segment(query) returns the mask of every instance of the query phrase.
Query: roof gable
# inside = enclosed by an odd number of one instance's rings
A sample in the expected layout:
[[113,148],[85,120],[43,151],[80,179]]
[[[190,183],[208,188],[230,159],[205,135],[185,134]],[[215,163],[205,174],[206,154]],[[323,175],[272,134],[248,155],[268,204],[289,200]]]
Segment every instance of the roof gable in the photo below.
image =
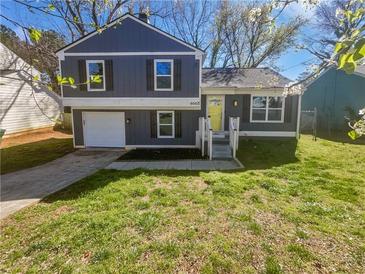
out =
[[129,14],[126,14],[121,17],[111,22],[103,32],[99,34],[97,31],[92,32],[87,35],[57,51],[58,55],[65,53],[100,52],[182,52],[197,52],[203,55],[203,51],[157,28]]
[[39,71],[32,66],[27,63],[21,58],[8,48],[2,43],[0,41],[0,71],[16,71],[20,72],[28,77],[32,75],[39,75],[40,73]]
[[311,86],[322,81],[322,78],[327,78],[327,77],[331,78],[336,76],[334,72],[338,72],[347,77],[357,77],[359,76],[365,78],[365,66],[361,65],[357,66],[356,70],[352,74],[348,74],[344,71],[340,69],[338,69],[335,65],[331,65],[325,69],[316,77],[308,81],[304,84],[305,88],[305,89],[309,89],[310,87]]

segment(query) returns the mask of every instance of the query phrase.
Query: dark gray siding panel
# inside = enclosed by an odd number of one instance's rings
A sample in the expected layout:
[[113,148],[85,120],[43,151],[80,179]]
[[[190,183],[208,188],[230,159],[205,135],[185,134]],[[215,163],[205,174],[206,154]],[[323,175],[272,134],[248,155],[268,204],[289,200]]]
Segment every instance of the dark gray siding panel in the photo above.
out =
[[[114,111],[120,111],[125,112],[125,119],[131,119],[130,123],[125,125],[126,129],[126,145],[195,145],[195,133],[198,128],[198,119],[201,114],[201,111],[181,111],[181,138],[161,139],[151,137],[150,118],[151,110],[111,110]],[[73,110],[74,116],[74,127],[75,145],[83,145],[83,137],[82,114],[85,110]],[[108,110],[88,110],[91,111],[110,111]]]
[[[95,56],[85,57],[73,57],[66,57],[62,64],[62,72],[64,77],[72,77],[78,82],[79,77],[78,60],[82,59],[97,60],[102,60],[109,59],[113,60],[113,89],[109,91],[96,91],[90,92],[84,91],[80,91],[79,88],[73,89],[70,87],[64,87],[63,93],[64,97],[199,97],[199,62],[195,60],[195,56],[115,56],[99,57]],[[147,90],[146,59],[181,59],[181,89],[178,91],[151,91]]]
[[78,110],[73,110],[73,126],[74,132],[73,132],[75,140],[75,145],[78,146],[83,146],[84,144],[83,130],[82,111]]
[[140,111],[134,110],[136,111],[126,111],[126,118],[131,119],[131,123],[126,126],[126,141],[127,145],[195,145],[195,133],[198,128],[198,118],[201,111],[181,111],[181,138],[162,139],[156,138],[151,138],[150,127],[150,111]]
[[119,24],[114,25],[115,27],[108,28],[100,34],[97,34],[74,46],[65,52],[69,53],[88,52],[150,52],[148,51],[157,52],[164,52],[168,51],[172,52],[181,51],[190,52],[194,51],[190,48],[135,21],[133,19],[127,18]]
[[[296,131],[297,114],[298,106],[298,96],[294,96],[292,99],[292,106],[291,110],[292,114],[290,123],[244,123],[241,118],[240,128],[241,131]],[[228,120],[230,116],[235,117],[241,117],[243,112],[242,105],[243,95],[225,95],[225,130],[229,130],[228,124]],[[233,101],[238,99],[238,106],[236,107],[233,106]]]

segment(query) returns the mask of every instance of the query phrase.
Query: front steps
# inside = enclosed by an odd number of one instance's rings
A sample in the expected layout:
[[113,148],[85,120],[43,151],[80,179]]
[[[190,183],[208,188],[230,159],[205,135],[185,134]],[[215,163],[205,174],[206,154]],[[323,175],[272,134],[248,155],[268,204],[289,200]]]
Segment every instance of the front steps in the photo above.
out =
[[229,135],[228,135],[224,133],[215,133],[213,134],[212,147],[212,158],[215,159],[231,159],[233,158],[232,153],[232,151],[229,144]]

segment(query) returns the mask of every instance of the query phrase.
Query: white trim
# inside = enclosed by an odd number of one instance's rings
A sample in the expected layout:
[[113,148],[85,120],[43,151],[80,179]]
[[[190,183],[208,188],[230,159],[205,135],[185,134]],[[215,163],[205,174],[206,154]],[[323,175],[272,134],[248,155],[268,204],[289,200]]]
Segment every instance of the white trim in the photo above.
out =
[[365,74],[361,72],[355,71],[354,71],[353,75],[354,74],[361,77],[365,77]]
[[[251,94],[250,103],[250,123],[282,123],[284,122],[285,102],[285,97],[281,96],[279,96],[279,97],[282,97],[282,107],[280,108],[269,108],[269,97],[278,97],[278,96],[276,96],[261,94]],[[265,116],[265,120],[254,120],[252,119],[252,115],[253,109],[264,109],[262,108],[254,108],[253,105],[253,97],[266,97]],[[279,120],[268,120],[268,116],[269,110],[281,110],[281,119]]]
[[[175,138],[175,112],[173,111],[157,111],[157,138]],[[172,114],[172,124],[164,124],[160,124],[160,114],[163,114],[166,113]],[[164,126],[172,126],[172,135],[166,136],[168,135],[161,136],[160,133],[160,127],[161,125]]]
[[284,90],[284,88],[238,88],[234,87],[228,88],[230,87],[220,88],[212,88],[202,87],[202,95],[219,95],[223,94],[227,95],[231,95],[252,94],[260,94],[276,96],[283,96]]
[[225,125],[224,126],[225,118],[225,95],[219,94],[221,95],[210,95],[206,96],[206,117],[207,119],[209,115],[208,112],[208,103],[209,97],[220,97],[224,98],[222,100],[222,118],[221,122],[222,126],[221,130],[218,131],[224,131]]
[[73,147],[79,149],[81,148],[85,148],[85,146],[81,145],[78,145],[76,146]]
[[[174,60],[172,59],[154,59],[154,90],[157,91],[173,91],[174,87],[174,76],[173,78],[174,72]],[[157,75],[157,63],[160,63],[158,62],[165,63],[170,63],[171,66],[170,71],[170,75]],[[170,88],[158,88],[157,85],[157,77],[170,77],[171,82],[170,83]]]
[[127,149],[144,148],[197,148],[197,146],[195,145],[126,145],[125,148]]
[[199,59],[201,55],[198,55],[194,52],[134,52],[130,51],[132,52],[87,52],[67,53],[62,54],[65,56],[145,56],[154,55],[152,56],[159,55],[167,56],[172,55],[180,55],[195,56]]
[[[126,14],[121,17],[113,22],[108,24],[103,27],[108,28],[118,23],[127,18],[130,18],[135,21],[171,39],[193,50],[199,53],[204,54],[204,52],[180,40],[167,33],[166,33],[151,25],[141,20],[136,18],[130,14]],[[56,55],[60,58],[61,58],[65,51],[73,47],[90,38],[98,34],[100,34],[96,31],[93,33],[91,33],[87,35],[79,40],[75,42],[56,52]]]
[[63,97],[63,104],[66,106],[71,106],[77,108],[83,107],[90,108],[112,108],[135,109],[150,109],[163,108],[167,110],[174,109],[200,109],[201,105],[200,98],[196,97],[189,97],[185,98],[177,97],[178,98],[170,97],[166,98],[166,97],[161,98],[159,97],[91,97],[86,98],[78,97]]
[[[106,90],[105,67],[105,61],[103,60],[86,60],[86,65],[87,83],[87,90],[88,92],[99,91],[104,91]],[[103,67],[103,73],[102,77],[103,83],[103,88],[100,89],[90,88],[90,79],[89,68],[89,64],[93,64],[96,63],[101,63]]]
[[253,136],[260,137],[294,137],[296,136],[296,132],[294,131],[240,131],[239,134],[239,136],[250,136],[255,137]]

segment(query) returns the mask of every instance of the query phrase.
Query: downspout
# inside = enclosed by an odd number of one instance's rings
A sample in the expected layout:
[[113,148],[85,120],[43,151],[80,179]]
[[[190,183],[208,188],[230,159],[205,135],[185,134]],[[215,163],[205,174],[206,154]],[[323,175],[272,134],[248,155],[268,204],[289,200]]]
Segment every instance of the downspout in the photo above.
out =
[[297,122],[296,137],[297,141],[300,137],[300,130],[301,114],[301,106],[302,96],[302,92],[299,96],[298,101],[298,105]]

